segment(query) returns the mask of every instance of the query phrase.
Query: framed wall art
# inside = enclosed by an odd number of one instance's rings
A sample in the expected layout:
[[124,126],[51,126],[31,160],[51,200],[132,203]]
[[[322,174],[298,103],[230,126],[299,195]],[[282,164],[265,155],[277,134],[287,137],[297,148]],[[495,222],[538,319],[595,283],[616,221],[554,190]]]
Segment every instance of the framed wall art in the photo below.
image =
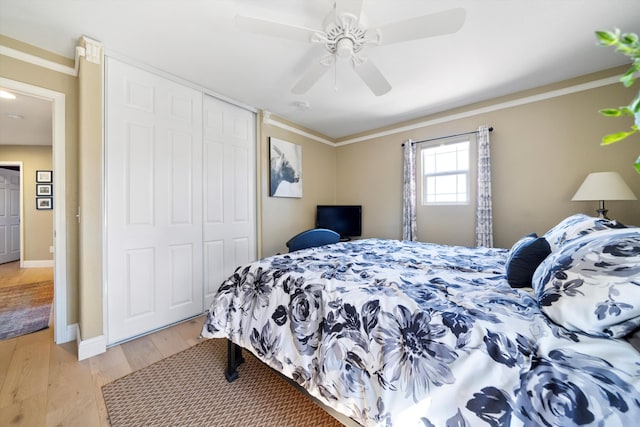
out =
[[50,170],[37,170],[36,173],[36,183],[52,183],[53,181],[53,172]]
[[47,196],[49,197],[53,195],[52,190],[52,184],[36,184],[36,196]]
[[53,209],[53,199],[50,197],[37,197],[36,200],[36,209],[41,210],[49,210]]
[[270,168],[269,183],[269,195],[273,197],[279,197],[302,198],[302,146],[273,137],[269,137]]

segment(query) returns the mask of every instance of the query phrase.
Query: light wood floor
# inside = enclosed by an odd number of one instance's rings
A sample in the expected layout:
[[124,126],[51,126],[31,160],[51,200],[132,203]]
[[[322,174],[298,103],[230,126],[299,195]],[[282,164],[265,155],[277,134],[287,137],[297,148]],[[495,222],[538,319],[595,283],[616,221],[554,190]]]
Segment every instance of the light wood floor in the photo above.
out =
[[[109,348],[106,353],[81,361],[77,361],[77,347],[75,342],[56,345],[53,341],[53,328],[0,342],[0,426],[84,426],[109,426],[101,388],[104,384],[190,347],[198,343],[203,317],[199,317],[120,345]],[[17,279],[0,266],[0,282],[28,280],[43,273],[23,270],[48,270],[44,269],[20,269],[14,274],[23,278]],[[35,281],[48,280],[41,278]]]
[[12,286],[19,284],[25,284],[39,282],[49,280],[53,280],[53,268],[35,268],[21,269],[19,266],[19,261],[0,264],[0,287]]

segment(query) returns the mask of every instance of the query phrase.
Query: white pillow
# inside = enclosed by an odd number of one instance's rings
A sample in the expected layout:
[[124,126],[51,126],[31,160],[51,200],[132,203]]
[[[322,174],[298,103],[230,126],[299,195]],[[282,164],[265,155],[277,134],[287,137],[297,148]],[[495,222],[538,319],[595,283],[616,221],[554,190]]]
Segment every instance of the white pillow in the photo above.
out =
[[580,213],[567,217],[547,232],[542,236],[548,241],[551,251],[555,251],[565,244],[584,236],[593,232],[617,228],[622,228],[625,226],[614,220],[593,217]]
[[535,294],[541,309],[551,320],[567,329],[600,337],[622,337],[632,332],[640,326],[640,228],[633,227],[605,231],[589,234],[565,244],[546,258],[535,271],[532,281]]

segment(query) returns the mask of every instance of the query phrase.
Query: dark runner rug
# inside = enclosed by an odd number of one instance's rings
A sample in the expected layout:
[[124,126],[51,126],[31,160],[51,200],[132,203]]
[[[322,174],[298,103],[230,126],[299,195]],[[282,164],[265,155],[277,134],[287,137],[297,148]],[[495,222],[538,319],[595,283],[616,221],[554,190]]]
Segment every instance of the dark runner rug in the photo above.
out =
[[53,281],[44,281],[35,283],[0,287],[0,340],[8,339],[34,332],[47,328],[50,320],[53,300]]
[[211,339],[103,386],[102,390],[110,421],[112,426],[311,426],[342,426],[339,422],[286,380],[258,360],[246,350],[242,352],[246,361],[238,368],[239,379],[229,384],[224,377],[227,343],[225,339]]

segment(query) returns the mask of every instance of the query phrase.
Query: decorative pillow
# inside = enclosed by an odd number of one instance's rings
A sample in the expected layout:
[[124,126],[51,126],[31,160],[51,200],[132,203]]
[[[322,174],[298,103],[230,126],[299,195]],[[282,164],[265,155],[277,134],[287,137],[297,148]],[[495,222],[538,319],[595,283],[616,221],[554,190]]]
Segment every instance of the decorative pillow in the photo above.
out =
[[633,227],[592,233],[564,245],[544,260],[535,272],[533,278],[533,288],[541,310],[554,322],[570,330],[603,337],[622,337],[632,332],[640,326],[640,228]]
[[532,277],[536,269],[539,265],[551,252],[548,242],[543,237],[538,237],[536,233],[532,233],[523,237],[513,245],[508,254],[506,261],[506,274],[508,283],[515,288],[532,287]]
[[593,217],[580,213],[567,217],[558,224],[544,234],[543,236],[549,243],[552,253],[565,244],[573,240],[593,232],[598,231],[606,230],[614,228],[624,228],[624,225],[614,220]]

